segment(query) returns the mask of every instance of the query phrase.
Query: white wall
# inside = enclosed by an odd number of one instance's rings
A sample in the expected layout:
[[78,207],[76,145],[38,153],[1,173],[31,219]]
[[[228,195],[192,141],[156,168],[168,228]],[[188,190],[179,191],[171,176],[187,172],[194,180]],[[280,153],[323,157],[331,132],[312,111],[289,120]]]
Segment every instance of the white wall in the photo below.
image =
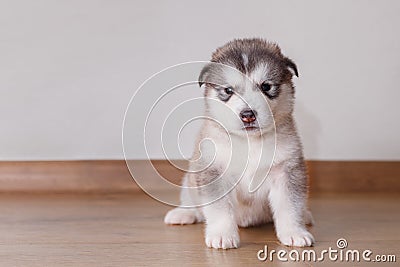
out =
[[[278,42],[286,54],[296,61],[301,75],[297,81],[297,101],[296,118],[304,141],[306,156],[310,159],[386,159],[400,160],[400,126],[399,122],[400,80],[400,2],[396,0],[372,1],[357,0],[307,1],[197,1],[66,1],[32,1],[28,0],[4,1],[0,3],[0,118],[2,125],[0,132],[0,160],[79,159],[118,159],[123,158],[121,144],[121,128],[124,112],[131,96],[141,83],[152,74],[170,65],[193,60],[208,60],[213,49],[231,39],[241,37],[264,37]],[[186,145],[191,147],[191,141],[186,139]],[[138,153],[137,158],[145,157]]]

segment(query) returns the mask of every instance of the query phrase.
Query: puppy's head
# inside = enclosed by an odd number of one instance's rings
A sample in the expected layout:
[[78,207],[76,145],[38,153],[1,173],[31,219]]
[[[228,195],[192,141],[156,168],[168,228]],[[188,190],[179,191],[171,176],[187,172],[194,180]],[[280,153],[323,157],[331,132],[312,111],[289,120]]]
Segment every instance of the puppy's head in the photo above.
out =
[[291,80],[293,75],[299,76],[295,63],[282,54],[278,45],[259,39],[242,39],[232,41],[219,48],[214,52],[210,63],[204,67],[199,76],[199,85],[205,87],[206,105],[207,115],[221,124],[229,133],[240,134],[260,134],[274,129],[274,121],[278,123],[288,117],[293,112],[294,88]]

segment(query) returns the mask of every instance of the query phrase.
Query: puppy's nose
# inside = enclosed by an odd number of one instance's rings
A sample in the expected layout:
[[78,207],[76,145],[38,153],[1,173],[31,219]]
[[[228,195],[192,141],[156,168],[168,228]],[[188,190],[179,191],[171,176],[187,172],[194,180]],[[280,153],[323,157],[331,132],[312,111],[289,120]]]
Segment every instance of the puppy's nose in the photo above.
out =
[[243,122],[250,123],[256,120],[256,112],[250,109],[246,109],[244,110],[240,113],[240,117]]

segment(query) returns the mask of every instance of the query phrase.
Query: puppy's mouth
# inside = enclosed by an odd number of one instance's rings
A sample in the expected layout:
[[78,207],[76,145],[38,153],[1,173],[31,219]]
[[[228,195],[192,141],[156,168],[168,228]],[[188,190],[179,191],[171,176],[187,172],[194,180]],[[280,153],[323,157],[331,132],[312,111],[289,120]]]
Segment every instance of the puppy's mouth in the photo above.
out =
[[255,123],[245,123],[242,128],[242,130],[249,132],[259,131],[260,129],[259,125]]

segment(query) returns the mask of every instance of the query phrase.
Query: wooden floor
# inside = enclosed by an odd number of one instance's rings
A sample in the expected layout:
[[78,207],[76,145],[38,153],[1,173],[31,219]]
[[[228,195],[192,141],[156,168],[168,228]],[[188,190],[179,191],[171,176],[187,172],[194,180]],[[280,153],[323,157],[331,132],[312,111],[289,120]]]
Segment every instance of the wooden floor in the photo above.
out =
[[[256,264],[266,266],[342,266],[344,262],[306,263],[281,263],[276,259],[272,262],[259,262],[256,253],[266,245],[271,249],[289,249],[278,244],[272,224],[254,228],[240,229],[241,245],[239,249],[225,251],[206,248],[203,239],[203,225],[177,226],[167,226],[163,224],[163,216],[169,207],[154,200],[142,193],[113,195],[87,194],[76,195],[64,194],[0,194],[0,266],[172,266],[252,266]],[[319,251],[330,248],[336,249],[336,239],[345,238],[348,243],[348,249],[371,249],[374,254],[395,254],[399,263],[400,259],[400,194],[367,194],[340,194],[311,196],[310,205],[317,224],[310,228],[317,241],[314,250]],[[361,262],[348,264],[350,266],[376,266]],[[381,263],[380,266],[396,266],[392,263]]]

